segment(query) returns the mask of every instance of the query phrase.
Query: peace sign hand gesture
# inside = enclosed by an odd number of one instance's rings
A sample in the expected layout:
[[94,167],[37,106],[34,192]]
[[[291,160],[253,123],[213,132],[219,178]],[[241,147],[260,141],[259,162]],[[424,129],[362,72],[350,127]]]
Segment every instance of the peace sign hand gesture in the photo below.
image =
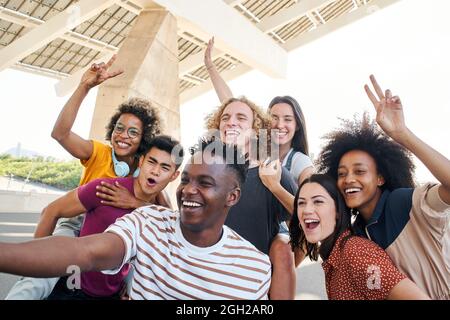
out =
[[392,96],[392,92],[388,89],[383,94],[383,91],[378,84],[374,76],[371,74],[370,79],[375,90],[377,97],[372,92],[368,85],[364,86],[366,93],[373,104],[377,113],[376,120],[378,124],[384,131],[388,135],[396,141],[399,142],[408,131],[405,123],[403,109],[399,96]]
[[121,69],[116,71],[110,72],[108,70],[112,65],[116,59],[116,55],[112,55],[114,56],[105,64],[104,62],[97,64],[96,63],[92,64],[90,68],[84,73],[80,82],[81,85],[85,86],[90,89],[102,83],[107,80],[123,73],[124,71]]

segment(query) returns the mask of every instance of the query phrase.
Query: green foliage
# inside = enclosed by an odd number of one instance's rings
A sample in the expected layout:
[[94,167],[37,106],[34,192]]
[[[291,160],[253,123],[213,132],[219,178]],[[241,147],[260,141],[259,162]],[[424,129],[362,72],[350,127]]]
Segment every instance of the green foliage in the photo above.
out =
[[49,157],[48,158],[38,157],[33,159],[24,157],[18,158],[12,157],[9,155],[0,155],[0,176],[8,176],[12,174],[16,177],[27,179],[27,178],[31,181],[46,184],[64,190],[70,190],[76,188],[79,183],[82,171],[82,167],[78,160],[68,161],[57,161],[53,158]]

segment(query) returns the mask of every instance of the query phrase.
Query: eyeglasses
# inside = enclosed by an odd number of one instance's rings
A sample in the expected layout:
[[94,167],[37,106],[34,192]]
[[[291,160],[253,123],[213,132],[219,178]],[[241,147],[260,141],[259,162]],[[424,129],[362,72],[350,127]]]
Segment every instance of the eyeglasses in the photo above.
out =
[[133,127],[131,127],[127,129],[123,124],[117,123],[116,123],[114,127],[114,132],[118,134],[121,134],[126,131],[129,138],[134,139],[140,136],[140,134],[139,130]]

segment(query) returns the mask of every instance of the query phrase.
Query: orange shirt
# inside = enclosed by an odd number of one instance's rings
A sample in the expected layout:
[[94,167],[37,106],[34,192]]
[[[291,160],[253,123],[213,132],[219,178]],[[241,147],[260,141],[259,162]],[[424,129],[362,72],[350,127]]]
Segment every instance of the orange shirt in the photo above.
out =
[[79,160],[84,167],[84,169],[80,181],[79,186],[83,185],[93,180],[100,178],[116,178],[117,176],[114,170],[112,158],[112,148],[107,145],[95,140],[92,140],[93,144],[93,150],[92,154],[90,158],[86,160]]
[[325,274],[325,278],[327,294],[330,300],[383,300],[387,298],[391,290],[402,280],[406,277],[394,265],[385,251],[373,242],[367,239],[356,236],[351,236],[341,248],[343,238],[349,235],[351,231],[347,230],[337,240],[332,250],[328,259],[322,263]]

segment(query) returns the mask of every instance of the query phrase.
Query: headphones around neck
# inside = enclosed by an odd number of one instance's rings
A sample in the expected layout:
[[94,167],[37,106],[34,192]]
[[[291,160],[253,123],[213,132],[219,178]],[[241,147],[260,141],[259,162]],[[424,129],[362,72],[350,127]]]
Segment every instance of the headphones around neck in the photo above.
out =
[[[114,169],[115,174],[119,177],[125,177],[129,175],[130,169],[127,163],[123,161],[118,161],[116,157],[113,148],[112,151],[112,157]],[[134,173],[133,172],[133,177],[137,177],[139,173],[139,169],[138,167]]]

